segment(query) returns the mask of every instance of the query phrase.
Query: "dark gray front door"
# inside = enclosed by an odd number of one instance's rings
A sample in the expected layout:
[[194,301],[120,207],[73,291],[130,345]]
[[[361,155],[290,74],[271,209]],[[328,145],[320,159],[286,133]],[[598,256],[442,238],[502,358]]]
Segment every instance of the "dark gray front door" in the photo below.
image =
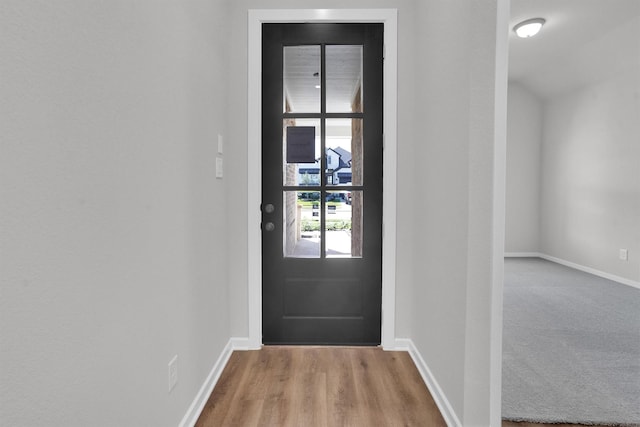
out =
[[341,344],[376,345],[380,343],[381,323],[382,231],[382,183],[383,119],[382,114],[383,24],[263,24],[262,135],[262,217],[263,343],[268,344]]

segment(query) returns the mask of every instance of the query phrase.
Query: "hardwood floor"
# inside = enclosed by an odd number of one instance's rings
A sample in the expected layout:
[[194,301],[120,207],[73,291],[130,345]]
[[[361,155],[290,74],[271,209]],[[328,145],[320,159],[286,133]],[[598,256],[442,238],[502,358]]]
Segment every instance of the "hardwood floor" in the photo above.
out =
[[386,352],[378,348],[312,347],[265,347],[261,350],[233,353],[197,423],[197,427],[230,426],[328,426],[447,426],[408,353],[404,352]]
[[[517,422],[503,421],[502,427],[581,427],[584,425],[570,424],[544,424],[540,423],[522,422]],[[596,425],[590,425],[587,427],[610,427],[612,426]]]
[[[327,427],[348,426],[352,427],[405,426],[445,427],[446,424],[408,353],[404,352],[386,352],[378,348],[362,347],[286,347],[268,346],[259,351],[241,351],[233,353],[197,422],[195,427],[218,427],[222,426]],[[504,421],[501,427],[577,427],[569,424],[548,424],[520,423]]]

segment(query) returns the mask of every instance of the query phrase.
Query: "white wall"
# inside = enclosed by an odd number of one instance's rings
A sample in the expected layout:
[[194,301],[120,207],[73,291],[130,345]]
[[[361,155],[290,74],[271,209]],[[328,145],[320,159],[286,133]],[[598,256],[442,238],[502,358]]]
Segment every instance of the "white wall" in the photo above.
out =
[[[423,132],[414,144],[414,175],[413,196],[404,207],[416,212],[414,224],[421,225],[413,229],[415,236],[408,243],[413,249],[413,299],[411,336],[461,420],[464,409],[464,383],[467,265],[469,158],[469,52],[467,48],[468,36],[461,23],[468,22],[469,14],[462,5],[448,5],[441,1],[423,3],[416,17],[421,23],[417,41],[421,47],[418,64],[421,81],[416,87],[417,96],[413,100]],[[459,20],[458,24],[451,26],[452,20]]]
[[499,413],[489,413],[496,390],[490,388],[491,316],[493,300],[492,275],[499,274],[492,266],[494,174],[496,166],[494,140],[497,131],[494,127],[496,62],[496,1],[484,1],[472,3],[441,1],[419,2],[418,15],[420,26],[417,36],[418,71],[420,76],[414,100],[418,117],[414,145],[414,192],[410,204],[417,213],[412,242],[399,242],[400,246],[409,243],[413,249],[414,270],[412,337],[437,379],[463,424],[467,426],[485,426],[499,419]]
[[521,85],[515,82],[510,82],[508,97],[507,164],[506,195],[506,230],[505,253],[528,253],[540,251],[540,181],[542,131],[542,102],[536,96]]
[[[626,55],[626,67],[612,67],[609,74],[568,93],[563,93],[546,101],[544,108],[544,133],[542,151],[542,199],[541,208],[542,252],[558,258],[634,281],[640,281],[640,18],[636,18],[615,31],[588,45],[575,54],[580,57],[600,58],[608,50],[617,50],[619,55]],[[621,261],[618,257],[620,247],[629,250],[629,261]]]
[[[226,181],[216,180],[213,170],[217,132],[226,132],[226,11],[222,1],[157,2],[153,0],[93,2],[70,0],[65,2],[4,0],[0,4],[0,119],[1,139],[0,172],[0,257],[0,424],[8,426],[175,426],[181,420],[229,337],[227,272]],[[179,357],[179,383],[172,393],[167,392],[167,363],[177,353]]]

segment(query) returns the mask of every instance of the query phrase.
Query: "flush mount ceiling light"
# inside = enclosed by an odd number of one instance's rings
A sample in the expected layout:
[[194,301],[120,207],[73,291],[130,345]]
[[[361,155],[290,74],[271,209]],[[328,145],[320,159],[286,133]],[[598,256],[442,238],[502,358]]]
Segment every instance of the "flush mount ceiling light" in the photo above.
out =
[[513,29],[517,36],[521,38],[528,38],[534,36],[539,32],[546,21],[542,18],[534,18],[518,23]]

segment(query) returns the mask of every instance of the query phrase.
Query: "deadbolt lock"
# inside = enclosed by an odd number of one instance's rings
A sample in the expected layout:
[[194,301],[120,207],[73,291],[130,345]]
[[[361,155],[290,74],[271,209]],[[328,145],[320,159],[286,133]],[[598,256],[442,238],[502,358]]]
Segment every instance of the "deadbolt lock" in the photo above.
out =
[[273,213],[275,209],[274,205],[269,203],[269,204],[264,205],[264,207],[263,209],[265,213],[269,214]]

